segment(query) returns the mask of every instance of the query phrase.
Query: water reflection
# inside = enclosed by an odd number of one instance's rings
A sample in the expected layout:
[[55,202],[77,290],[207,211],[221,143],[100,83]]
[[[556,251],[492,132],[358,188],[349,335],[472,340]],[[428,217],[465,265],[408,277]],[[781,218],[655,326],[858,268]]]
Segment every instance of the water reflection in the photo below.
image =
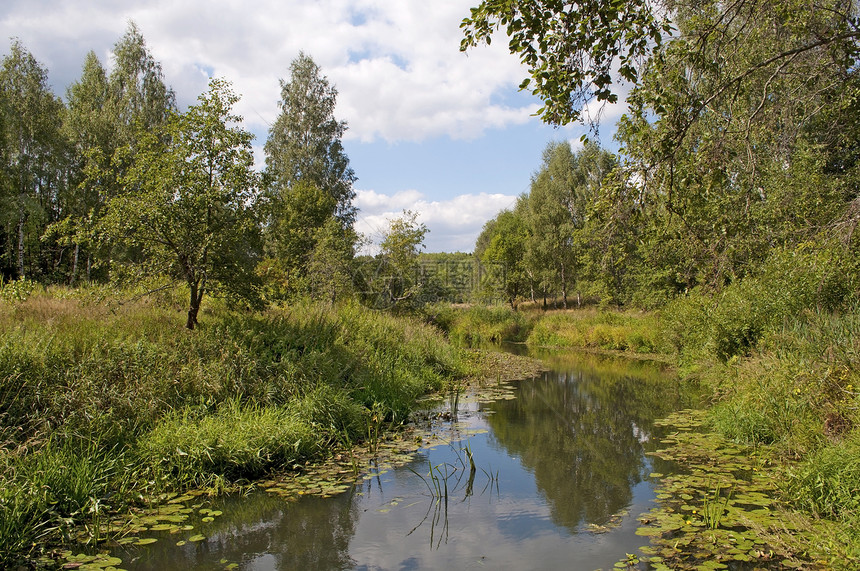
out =
[[655,420],[682,406],[682,395],[677,385],[667,382],[665,374],[653,365],[624,363],[618,364],[618,360],[578,354],[575,358],[568,356],[545,356],[552,369],[540,378],[523,385],[516,400],[499,401],[488,406],[488,421],[495,441],[510,454],[518,456],[524,466],[534,474],[537,487],[550,504],[553,521],[576,534],[583,523],[604,524],[615,514],[630,504],[634,487],[645,479],[652,470],[644,455],[645,443],[649,442]]
[[[330,498],[305,498],[292,504],[263,493],[225,499],[217,506],[225,515],[188,533],[205,533],[207,540],[176,547],[179,536],[162,535],[158,543],[118,553],[128,570],[175,569],[224,569],[231,565],[248,570],[408,569],[467,568],[588,569],[607,568],[644,543],[635,533],[637,515],[648,510],[654,493],[647,474],[667,467],[653,465],[643,452],[650,447],[654,420],[687,403],[677,385],[654,366],[580,356],[543,356],[553,370],[542,377],[519,385],[516,399],[490,403],[460,402],[459,424],[445,422],[437,428],[450,443],[424,450],[409,464],[358,483],[347,492]],[[458,430],[471,429],[473,436],[461,441]],[[612,521],[613,525],[596,534],[589,530]],[[466,448],[475,460],[475,471],[471,470]]]
[[354,490],[322,501],[318,498],[307,497],[296,502],[286,503],[281,499],[263,494],[226,498],[218,502],[217,508],[225,514],[211,523],[197,525],[193,533],[203,531],[208,539],[200,542],[188,542],[180,547],[175,545],[183,538],[177,535],[162,534],[157,543],[138,548],[131,546],[116,554],[124,560],[123,568],[137,570],[194,569],[224,569],[233,564],[238,564],[241,569],[257,571],[277,570],[352,569],[354,564],[349,557],[349,544],[359,518],[358,497]]

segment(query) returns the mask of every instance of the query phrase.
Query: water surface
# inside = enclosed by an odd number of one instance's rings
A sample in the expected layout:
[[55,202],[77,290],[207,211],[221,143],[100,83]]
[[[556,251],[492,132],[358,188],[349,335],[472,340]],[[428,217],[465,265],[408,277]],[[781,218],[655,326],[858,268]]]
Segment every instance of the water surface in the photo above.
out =
[[[649,474],[672,469],[644,453],[655,448],[659,436],[652,422],[689,403],[675,380],[654,365],[571,353],[541,356],[551,370],[538,378],[515,383],[514,399],[489,402],[461,401],[455,420],[439,420],[434,429],[444,443],[417,452],[409,463],[356,482],[347,491],[330,498],[306,497],[291,503],[266,492],[219,500],[215,506],[223,515],[186,533],[203,533],[207,539],[176,546],[185,536],[163,534],[157,543],[117,553],[128,570],[173,569],[316,570],[511,569],[608,569],[647,541],[635,534],[638,516],[652,507],[655,486]],[[472,454],[476,470],[470,470],[467,450]]]

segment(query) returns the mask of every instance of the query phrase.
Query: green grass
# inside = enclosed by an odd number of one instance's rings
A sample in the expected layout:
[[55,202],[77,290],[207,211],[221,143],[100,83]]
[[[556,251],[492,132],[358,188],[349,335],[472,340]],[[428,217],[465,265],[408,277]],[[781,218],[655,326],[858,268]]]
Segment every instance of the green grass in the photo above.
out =
[[656,314],[590,309],[559,311],[549,312],[536,323],[527,341],[528,345],[548,347],[584,348],[641,353],[656,353],[662,350],[659,322],[659,318]]
[[383,427],[404,423],[418,397],[472,371],[473,363],[435,328],[413,318],[393,316],[352,305],[333,308],[308,304],[264,312],[236,312],[212,302],[204,311],[198,331],[185,331],[181,314],[173,306],[141,300],[119,303],[122,298],[104,290],[56,290],[0,300],[0,561],[0,566],[16,564],[36,555],[44,545],[61,540],[75,524],[92,520],[106,504],[118,510],[138,496],[191,486],[216,485],[261,477],[267,473],[325,457],[336,444],[357,442]]
[[308,459],[320,456],[325,444],[325,431],[317,430],[312,421],[299,413],[302,407],[283,407],[252,405],[243,405],[235,399],[222,404],[214,413],[200,413],[191,408],[169,416],[141,439],[137,449],[142,461],[150,464],[157,477],[173,486],[212,486],[220,477],[230,481],[260,478],[273,468],[290,468]]
[[437,304],[424,309],[428,320],[444,331],[452,342],[458,345],[468,347],[479,347],[489,344],[497,344],[504,341],[515,342],[522,342],[526,340],[535,322],[535,317],[520,311],[515,311],[506,305],[486,306],[482,305],[460,306],[453,306],[449,304]]
[[[843,520],[856,532],[860,523],[860,432],[855,430],[843,440],[824,446],[788,472],[790,476],[787,485],[787,496],[792,498],[795,505],[823,516]],[[860,540],[860,532],[856,533]]]
[[[745,356],[735,355],[725,362],[712,352],[697,350],[701,356],[691,370],[712,391],[714,403],[709,412],[708,424],[712,429],[739,442],[767,449],[782,464],[784,501],[805,512],[844,523],[846,531],[860,527],[860,389],[860,307],[850,302],[840,311],[809,309],[784,319],[780,326],[771,325],[763,330]],[[848,543],[855,543],[860,537],[855,533]]]

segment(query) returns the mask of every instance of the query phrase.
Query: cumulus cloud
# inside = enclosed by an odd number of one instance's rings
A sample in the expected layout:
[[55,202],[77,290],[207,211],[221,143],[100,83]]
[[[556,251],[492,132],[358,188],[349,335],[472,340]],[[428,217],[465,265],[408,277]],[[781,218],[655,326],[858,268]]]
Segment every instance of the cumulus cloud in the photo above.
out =
[[402,216],[404,209],[419,213],[418,220],[430,229],[425,241],[427,251],[436,252],[472,251],[476,240],[486,221],[496,216],[501,210],[513,207],[518,197],[512,195],[483,193],[461,195],[447,200],[428,200],[422,193],[412,190],[399,192],[390,196],[372,191],[358,190],[355,204],[361,208],[355,228],[372,242],[365,252],[374,253],[391,221]]
[[226,0],[189,1],[149,0],[132,3],[103,0],[77,4],[60,0],[9,0],[0,19],[0,36],[17,37],[47,66],[59,94],[79,76],[85,53],[92,49],[108,65],[108,54],[131,20],[137,22],[154,56],[162,63],[168,83],[175,88],[181,105],[191,104],[206,87],[209,74],[229,79],[243,98],[237,108],[251,129],[263,134],[278,114],[279,78],[287,78],[289,65],[301,49],[313,57],[339,91],[337,115],[351,126],[346,135],[363,141],[419,141],[438,136],[465,139],[477,138],[487,129],[527,122],[536,104],[506,105],[498,102],[497,94],[516,85],[525,72],[503,45],[477,48],[466,54],[459,52],[460,24],[474,0],[437,3],[394,0],[267,0],[249,4]]

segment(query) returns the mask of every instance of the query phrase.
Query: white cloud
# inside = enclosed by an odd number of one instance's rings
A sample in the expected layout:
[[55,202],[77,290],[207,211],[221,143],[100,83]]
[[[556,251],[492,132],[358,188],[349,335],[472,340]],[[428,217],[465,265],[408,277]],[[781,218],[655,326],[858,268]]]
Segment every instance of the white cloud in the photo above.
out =
[[485,129],[525,123],[537,107],[532,104],[507,105],[496,102],[499,94],[511,90],[525,73],[503,44],[473,49],[466,55],[459,51],[461,19],[467,15],[474,0],[460,0],[438,3],[398,0],[267,0],[251,3],[223,0],[192,1],[152,0],[137,2],[101,1],[77,3],[54,0],[9,0],[0,19],[0,37],[16,36],[47,66],[59,94],[79,76],[85,53],[93,49],[106,65],[110,49],[125,31],[128,20],[136,21],[155,57],[162,63],[168,83],[175,88],[181,105],[192,103],[205,88],[208,73],[227,78],[244,98],[237,107],[251,129],[262,134],[278,114],[279,78],[287,78],[289,65],[301,49],[312,56],[339,91],[337,117],[350,123],[347,136],[362,140],[419,141],[438,136],[469,139],[480,136]]
[[[358,190],[355,203],[360,209],[356,229],[370,239],[374,245],[378,245],[391,220],[400,217],[404,209],[419,213],[418,220],[430,229],[425,241],[428,251],[456,251],[471,252],[484,224],[504,209],[513,207],[517,197],[512,195],[483,193],[460,195],[448,200],[428,200],[420,193],[414,190],[399,192],[391,196],[371,191]],[[372,247],[367,251],[372,252],[376,249]]]
[[416,190],[407,190],[398,192],[391,196],[379,193],[372,190],[358,190],[354,201],[354,205],[364,212],[369,212],[392,211],[398,212],[409,208],[420,201],[423,197],[423,194]]

